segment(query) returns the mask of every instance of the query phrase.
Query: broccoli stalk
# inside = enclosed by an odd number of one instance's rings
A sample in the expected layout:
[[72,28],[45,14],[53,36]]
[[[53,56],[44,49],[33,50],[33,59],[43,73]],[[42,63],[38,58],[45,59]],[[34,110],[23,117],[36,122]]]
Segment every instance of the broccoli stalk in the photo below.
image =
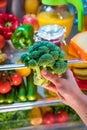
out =
[[49,83],[46,79],[41,76],[41,71],[40,67],[37,62],[33,59],[28,62],[29,67],[33,69],[34,73],[34,78],[33,76],[34,80],[34,84],[36,85],[40,85],[43,86],[45,82],[45,86],[46,85]]
[[29,48],[27,53],[23,54],[22,55],[20,59],[24,64],[32,69],[33,69],[34,73],[34,84],[40,86],[44,86],[49,84],[50,82],[43,78],[41,74],[41,69],[45,68],[46,69],[51,72],[54,73],[61,75],[61,74],[65,73],[68,67],[67,65],[67,61],[65,61],[65,55],[63,51],[61,51],[61,49],[53,43],[52,42],[44,41],[39,41],[37,42],[31,46]]
[[42,86],[50,84],[48,83],[50,82],[41,76],[41,71],[39,67],[36,67],[34,70],[34,84],[40,86],[38,85]]

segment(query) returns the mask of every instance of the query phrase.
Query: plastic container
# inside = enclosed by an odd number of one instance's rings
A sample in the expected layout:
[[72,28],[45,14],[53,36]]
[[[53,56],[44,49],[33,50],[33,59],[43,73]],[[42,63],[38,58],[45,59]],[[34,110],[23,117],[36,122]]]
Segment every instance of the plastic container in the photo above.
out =
[[0,0],[0,13],[5,13],[6,12],[7,0]]
[[35,41],[37,41],[41,40],[53,42],[55,44],[60,47],[62,46],[62,43],[65,43],[65,28],[61,26],[59,26],[55,24],[56,25],[48,25],[40,27],[38,31],[36,32],[35,37]]

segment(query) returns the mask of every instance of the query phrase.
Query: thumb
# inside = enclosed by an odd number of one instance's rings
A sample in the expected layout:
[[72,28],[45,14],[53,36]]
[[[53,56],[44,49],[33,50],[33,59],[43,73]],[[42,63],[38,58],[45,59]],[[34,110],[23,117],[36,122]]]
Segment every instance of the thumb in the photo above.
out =
[[55,85],[55,86],[61,84],[59,83],[60,77],[59,79],[58,75],[54,74],[51,73],[46,70],[43,69],[41,72],[41,74],[44,78],[48,80]]
[[64,79],[63,80],[60,76],[59,78],[58,75],[54,74],[51,73],[46,70],[43,69],[41,72],[41,75],[48,80],[53,84],[55,85],[55,88],[49,85],[48,88],[46,85],[46,88],[53,91],[58,94],[61,98],[61,99],[65,99],[64,98],[63,96],[66,90],[65,86],[64,88],[62,84],[62,83]]

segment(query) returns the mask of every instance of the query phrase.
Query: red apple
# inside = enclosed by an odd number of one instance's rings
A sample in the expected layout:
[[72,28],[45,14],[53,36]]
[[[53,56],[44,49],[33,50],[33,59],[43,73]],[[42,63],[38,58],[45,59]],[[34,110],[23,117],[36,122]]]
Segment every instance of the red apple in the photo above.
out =
[[37,31],[39,27],[39,25],[38,20],[36,15],[32,14],[27,14],[23,16],[22,19],[22,24],[30,24],[34,27],[34,31]]

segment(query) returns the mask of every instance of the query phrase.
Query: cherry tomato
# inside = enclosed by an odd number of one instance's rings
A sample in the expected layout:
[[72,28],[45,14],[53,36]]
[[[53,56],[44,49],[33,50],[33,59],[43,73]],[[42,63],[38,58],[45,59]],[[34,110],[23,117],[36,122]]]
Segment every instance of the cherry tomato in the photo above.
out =
[[61,111],[55,115],[55,118],[56,122],[61,123],[67,122],[69,118],[69,116],[67,112],[65,111]]
[[12,85],[17,86],[21,84],[22,82],[22,76],[20,74],[16,73],[11,75],[10,76],[10,80],[11,78]]
[[55,117],[53,113],[51,112],[46,112],[43,116],[43,123],[49,125],[54,123],[55,121]]
[[9,92],[11,90],[11,86],[9,82],[8,81],[2,82],[4,81],[0,81],[0,92],[1,94],[5,94]]

